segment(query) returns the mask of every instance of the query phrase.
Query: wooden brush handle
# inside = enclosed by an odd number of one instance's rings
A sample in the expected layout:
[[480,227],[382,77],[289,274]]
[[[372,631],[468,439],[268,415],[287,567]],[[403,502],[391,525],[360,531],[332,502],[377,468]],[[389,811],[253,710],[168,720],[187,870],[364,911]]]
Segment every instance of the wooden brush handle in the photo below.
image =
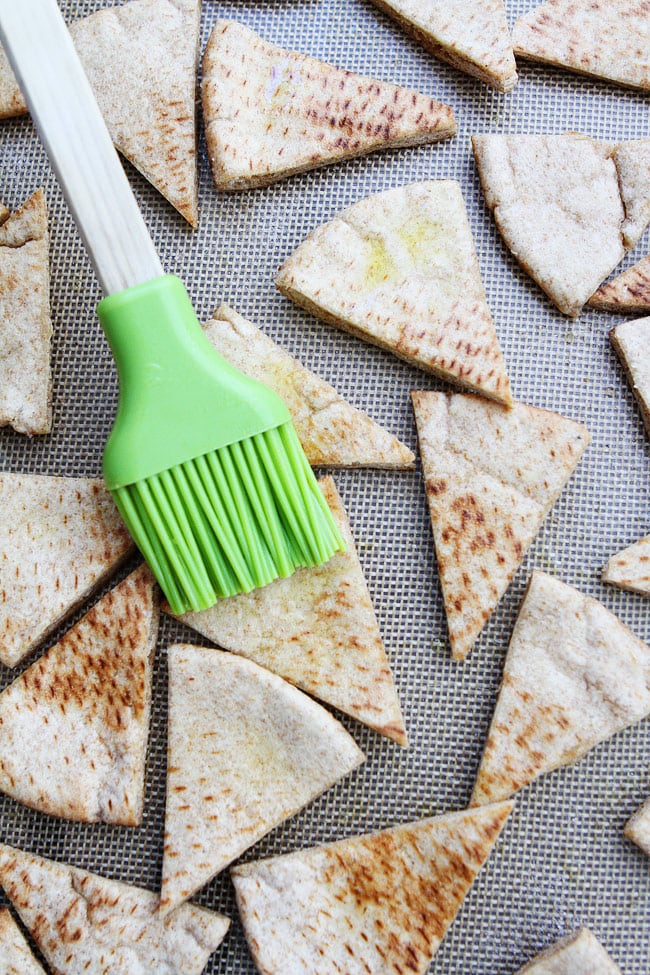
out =
[[110,294],[163,275],[162,267],[71,39],[55,0],[0,0],[0,38],[14,70],[33,119],[90,255],[104,292]]

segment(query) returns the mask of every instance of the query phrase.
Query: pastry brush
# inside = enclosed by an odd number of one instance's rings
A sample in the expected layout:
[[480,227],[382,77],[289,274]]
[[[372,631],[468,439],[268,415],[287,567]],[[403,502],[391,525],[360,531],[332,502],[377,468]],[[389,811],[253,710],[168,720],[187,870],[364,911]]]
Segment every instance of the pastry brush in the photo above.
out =
[[0,0],[0,36],[106,296],[96,310],[118,367],[119,394],[116,418],[103,455],[104,479],[133,538],[153,571],[175,613],[207,608],[219,598],[258,587],[291,574],[297,567],[322,564],[345,545],[299,442],[285,404],[269,388],[239,373],[220,357],[203,332],[181,280],[164,272],[55,0]]

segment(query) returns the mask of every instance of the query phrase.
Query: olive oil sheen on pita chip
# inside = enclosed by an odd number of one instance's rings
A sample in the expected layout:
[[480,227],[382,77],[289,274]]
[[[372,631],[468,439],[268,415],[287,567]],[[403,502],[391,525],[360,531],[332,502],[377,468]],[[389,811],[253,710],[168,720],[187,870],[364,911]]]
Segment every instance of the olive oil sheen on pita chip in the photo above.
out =
[[363,77],[313,58],[269,43],[240,23],[219,19],[213,29],[203,59],[202,102],[207,144],[215,184],[218,190],[237,190],[266,185],[288,176],[380,149],[418,145],[448,138],[456,133],[456,123],[452,109],[421,93],[375,79]]
[[473,806],[505,799],[543,774],[579,760],[594,746],[650,714],[650,648],[599,602],[541,571],[534,571],[513,632],[505,662],[502,684],[473,792]]
[[429,392],[413,392],[412,397],[418,433],[423,472],[453,659],[465,659],[512,579],[543,522],[576,467],[591,438],[585,426],[552,412],[516,402],[511,410],[477,397]]
[[476,810],[451,813],[318,847],[233,867],[230,871],[248,944],[258,969],[266,975],[341,975],[403,975],[407,972],[424,975],[445,934],[498,837],[514,804],[506,802]]

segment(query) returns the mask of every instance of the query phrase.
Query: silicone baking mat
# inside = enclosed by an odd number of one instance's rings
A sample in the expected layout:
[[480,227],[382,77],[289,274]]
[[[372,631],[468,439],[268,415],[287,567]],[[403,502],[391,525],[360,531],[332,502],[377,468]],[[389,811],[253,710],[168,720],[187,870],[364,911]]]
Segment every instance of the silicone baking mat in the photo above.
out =
[[[411,742],[408,752],[346,718],[341,718],[368,756],[362,767],[246,853],[247,860],[466,807],[497,694],[504,655],[529,574],[537,566],[601,600],[641,637],[650,640],[649,601],[601,585],[600,569],[610,555],[647,533],[650,504],[649,451],[640,416],[607,334],[621,318],[586,310],[576,322],[563,317],[508,255],[482,199],[468,137],[475,132],[583,132],[609,141],[650,136],[647,96],[558,70],[521,64],[519,85],[505,96],[438,62],[366,0],[284,0],[222,4],[204,0],[202,20],[202,50],[217,18],[238,19],[272,41],[362,73],[421,90],[453,106],[460,126],[456,138],[436,146],[383,152],[284,181],[266,189],[225,196],[214,190],[202,133],[199,140],[200,226],[194,233],[153,188],[127,164],[129,176],[166,269],[181,275],[203,320],[222,299],[258,325],[415,449],[416,438],[408,391],[450,388],[389,354],[320,323],[279,295],[272,284],[278,267],[313,228],[369,193],[425,179],[459,179],[469,213],[484,281],[516,398],[584,421],[594,440],[536,541],[465,665],[451,662],[420,468],[412,472],[336,471],[401,697]],[[513,815],[431,965],[436,975],[509,975],[545,945],[583,924],[592,928],[627,975],[650,973],[650,862],[622,834],[622,825],[650,791],[650,722],[646,721],[596,748],[578,766],[545,776],[520,795]],[[32,441],[7,429],[0,430],[0,470],[96,476],[116,403],[116,378],[109,352],[94,316],[99,287],[31,123],[25,118],[0,124],[0,199],[12,209],[43,185],[50,207],[54,394],[53,434]],[[160,879],[166,767],[166,648],[174,641],[206,642],[184,626],[163,616],[158,644],[144,822],[138,829],[73,824],[47,818],[0,795],[0,837],[6,842],[156,890]],[[206,968],[207,973],[253,973],[226,872],[209,884],[195,899],[234,918],[231,931]],[[69,21],[110,3],[67,0],[61,4]],[[506,5],[510,24],[534,4],[512,0]],[[650,249],[648,232],[622,265],[627,267]],[[3,687],[16,674],[2,669]]]

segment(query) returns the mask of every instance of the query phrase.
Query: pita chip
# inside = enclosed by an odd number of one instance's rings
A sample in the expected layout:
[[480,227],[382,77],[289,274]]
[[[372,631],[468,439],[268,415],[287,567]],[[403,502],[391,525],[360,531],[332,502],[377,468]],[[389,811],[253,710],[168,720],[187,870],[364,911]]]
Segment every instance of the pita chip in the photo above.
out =
[[236,866],[230,870],[250,951],[259,970],[267,975],[300,975],[309,971],[324,975],[401,975],[406,972],[424,974],[502,828],[514,804],[507,802],[483,808],[479,816],[472,810],[448,814],[269,859]]
[[589,300],[588,305],[597,309],[624,314],[637,314],[650,313],[650,253],[636,264],[616,277],[596,291]]
[[160,913],[166,916],[270,830],[297,812],[365,760],[364,756],[345,729],[324,709],[294,687],[251,661],[219,651],[184,644],[169,648],[169,705],[167,794]]
[[12,69],[3,47],[0,44],[0,119],[15,117],[27,113],[27,107]]
[[10,425],[18,432],[31,435],[49,433],[52,426],[52,411],[51,407],[52,385],[50,354],[52,327],[50,312],[49,242],[47,209],[44,192],[39,189],[10,217],[5,207],[0,215],[0,426]]
[[331,476],[320,480],[321,488],[346,543],[346,551],[337,553],[323,566],[299,569],[287,579],[279,579],[262,588],[221,600],[208,610],[187,613],[179,618],[220,646],[248,658],[402,745],[406,745],[406,733],[397,694],[372,603],[358,557],[346,513]]
[[401,186],[363,199],[339,214],[335,219],[313,231],[283,265],[275,282],[278,289],[305,309],[333,325],[392,352],[410,362],[449,381],[509,405],[512,401],[509,383],[481,278],[475,248],[459,183],[450,179]]
[[616,145],[596,141],[584,135],[571,133],[562,135],[481,135],[472,137],[474,153],[485,198],[504,241],[524,270],[531,276],[563,313],[575,317],[600,284],[635,244],[650,220],[650,140],[634,140]]
[[348,158],[361,156],[377,149],[417,145],[448,138],[457,132],[453,110],[424,94],[356,74],[299,53],[271,45],[243,25],[233,21],[219,20],[213,29],[203,59],[202,101],[208,151],[217,190],[236,190],[267,185],[279,179]]
[[457,660],[465,659],[512,579],[543,522],[578,463],[591,438],[584,426],[549,411],[518,403],[509,410],[476,397],[416,391],[412,395],[442,593],[446,611],[452,657]]
[[317,466],[346,467],[413,468],[415,458],[410,449],[364,413],[346,402],[333,387],[304,366],[252,324],[227,306],[222,304],[204,328],[206,334],[218,351],[237,369],[271,387],[281,396],[289,409],[299,438],[310,464]]
[[650,535],[612,556],[609,560],[602,575],[602,580],[619,588],[650,596]]
[[21,802],[44,813],[73,820],[135,826],[141,823],[144,797],[145,761],[151,698],[151,668],[158,626],[158,610],[153,577],[144,564],[105,596],[63,637],[0,694],[0,789]]
[[121,6],[104,9],[71,24],[70,31],[114,143],[119,150],[194,227],[198,222],[198,202],[195,119],[195,97],[201,0],[131,0]]
[[610,340],[620,360],[640,409],[647,433],[650,437],[650,316],[638,320],[624,323],[611,330],[609,334]]
[[591,931],[583,928],[557,942],[520,969],[516,975],[566,975],[622,975],[621,971]]
[[373,0],[376,6],[392,17],[412,36],[437,58],[480,80],[502,92],[509,92],[517,83],[516,64],[502,0],[448,0],[443,4],[433,4],[420,0]]
[[646,0],[548,0],[515,22],[513,33],[513,45],[516,56],[565,68],[587,75],[646,90],[650,88],[650,25]]
[[650,714],[650,649],[602,604],[538,570],[532,576],[511,639],[505,662],[502,684],[475,785],[472,802],[473,806],[505,799],[541,775],[578,760],[599,743]]
[[6,907],[0,910],[0,975],[45,975],[44,971],[34,957],[20,929]]
[[158,896],[152,892],[6,846],[0,846],[0,883],[53,971],[61,975],[161,975],[200,975],[212,953],[223,940],[230,923],[225,916],[191,905],[184,905],[163,919],[158,912]]
[[133,550],[133,544],[108,491],[100,479],[0,473],[0,508],[4,516],[0,520],[0,661],[9,666],[16,665],[118,567]]
[[650,857],[650,798],[637,810],[626,824],[624,830],[624,835],[638,845],[642,851]]

